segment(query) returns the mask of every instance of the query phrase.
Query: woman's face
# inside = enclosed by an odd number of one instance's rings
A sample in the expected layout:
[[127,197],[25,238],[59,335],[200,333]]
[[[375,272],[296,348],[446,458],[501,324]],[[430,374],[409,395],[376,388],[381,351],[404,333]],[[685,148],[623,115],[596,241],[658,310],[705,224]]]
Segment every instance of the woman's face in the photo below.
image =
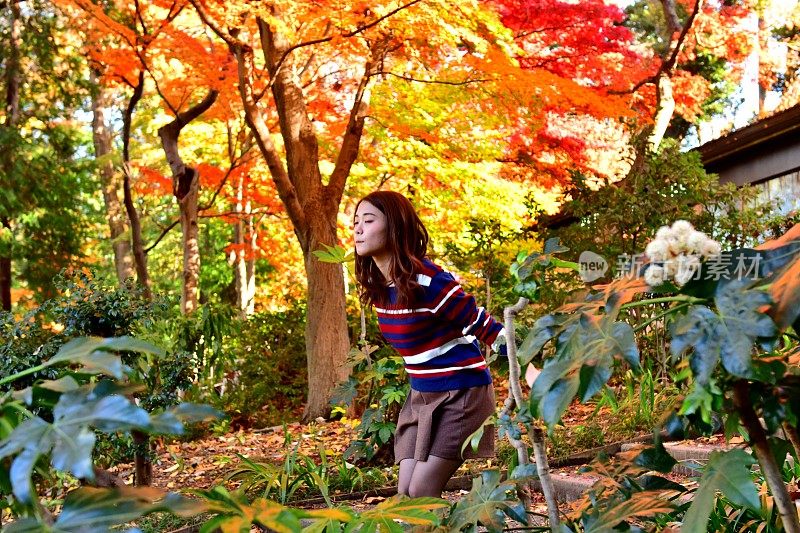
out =
[[379,257],[387,253],[386,247],[387,233],[387,220],[385,215],[372,204],[367,201],[362,201],[358,207],[354,219],[354,236],[356,253],[360,256]]

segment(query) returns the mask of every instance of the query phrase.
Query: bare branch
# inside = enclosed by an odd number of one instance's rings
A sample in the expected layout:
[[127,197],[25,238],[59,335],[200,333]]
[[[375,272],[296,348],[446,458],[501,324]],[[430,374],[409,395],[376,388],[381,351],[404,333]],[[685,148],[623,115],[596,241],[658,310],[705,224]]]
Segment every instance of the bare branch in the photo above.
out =
[[629,94],[634,92],[643,86],[650,83],[657,84],[661,76],[666,74],[674,68],[680,51],[687,35],[692,26],[702,4],[702,0],[697,0],[692,12],[683,27],[679,36],[674,42],[671,47],[671,51],[668,59],[663,62],[656,73],[638,82],[630,89],[623,91],[608,91],[609,94]]
[[144,249],[144,253],[146,254],[156,247],[165,236],[176,226],[180,223],[180,219],[178,219],[173,221],[170,225],[163,229],[161,233],[151,245]]
[[240,47],[247,48],[246,44],[240,41],[227,32],[213,22],[197,0],[190,0],[190,1],[194,7],[203,23],[207,26],[233,50]]
[[415,78],[388,71],[380,71],[372,74],[372,76],[383,75],[393,76],[407,81],[419,83],[436,84],[456,86],[462,86],[477,83],[492,81],[488,79],[470,79],[459,81],[435,80],[428,80]]

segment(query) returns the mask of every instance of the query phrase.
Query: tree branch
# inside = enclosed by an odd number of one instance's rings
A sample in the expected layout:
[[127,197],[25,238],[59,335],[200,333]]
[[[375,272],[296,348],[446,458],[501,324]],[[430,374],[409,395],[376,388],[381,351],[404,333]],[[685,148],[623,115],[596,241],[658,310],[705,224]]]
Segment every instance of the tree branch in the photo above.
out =
[[360,80],[351,110],[336,162],[327,187],[332,193],[336,206],[340,203],[346,182],[354,162],[357,158],[365,121],[363,103],[363,99],[370,79],[373,59],[371,59],[365,64],[364,73]]
[[768,486],[772,494],[786,533],[796,533],[800,532],[797,509],[790,497],[782,477],[781,470],[769,445],[766,433],[753,407],[753,402],[750,396],[750,390],[749,383],[745,380],[737,380],[733,386],[733,403],[749,436],[749,442],[753,450]]
[[146,254],[156,247],[160,242],[174,227],[180,223],[180,219],[175,219],[170,225],[163,229],[161,233],[151,245],[144,249],[144,253]]
[[393,76],[407,81],[420,83],[435,84],[458,86],[462,86],[475,83],[481,83],[491,81],[488,79],[469,79],[461,81],[429,80],[420,79],[388,71],[379,71],[372,74],[373,76],[384,75]]
[[677,58],[684,41],[699,11],[703,0],[697,0],[692,12],[689,17],[678,38],[675,40],[670,52],[668,59],[664,60],[656,73],[638,82],[631,88],[627,90],[621,91],[616,90],[608,91],[608,94],[620,95],[623,94],[630,94],[636,91],[644,85],[652,83],[657,84],[660,78],[674,68],[677,61]]
[[[248,213],[234,212],[236,211],[207,214],[199,214],[198,218],[215,218],[237,216],[244,218],[247,216],[257,215],[266,216],[278,216],[278,214],[268,210],[261,210],[255,209]],[[180,223],[180,219],[176,219],[163,229],[161,233],[152,244],[145,249],[145,253],[148,253],[156,247],[170,231]]]
[[303,233],[307,227],[305,214],[298,198],[296,189],[291,181],[283,161],[277,149],[272,140],[271,133],[261,112],[253,98],[253,91],[248,75],[252,70],[252,49],[246,49],[242,46],[236,46],[232,50],[237,61],[238,82],[240,94],[245,112],[245,117],[269,169],[279,195],[296,230]]
[[197,12],[202,22],[208,27],[221,39],[227,44],[232,51],[236,48],[240,47],[247,48],[248,46],[234,37],[228,32],[223,31],[220,27],[213,22],[197,0],[189,0]]
[[[352,31],[341,35],[341,37],[348,38],[352,37],[377,25],[384,20],[403,10],[408,8],[418,3],[423,0],[413,0],[397,8],[369,23],[359,27]],[[272,73],[277,71],[290,53],[295,50],[304,47],[331,41],[335,36],[330,36],[299,43],[288,47],[282,54],[279,59],[274,65],[269,68]]]

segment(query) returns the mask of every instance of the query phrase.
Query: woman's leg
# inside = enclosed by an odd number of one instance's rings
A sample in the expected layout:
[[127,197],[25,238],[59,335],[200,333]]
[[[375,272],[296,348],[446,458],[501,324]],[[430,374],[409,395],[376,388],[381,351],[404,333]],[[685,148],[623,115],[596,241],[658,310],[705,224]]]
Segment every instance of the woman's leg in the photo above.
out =
[[414,470],[417,463],[416,459],[410,458],[402,459],[399,464],[398,483],[398,494],[405,495],[409,495],[409,488]]
[[[407,494],[412,497],[421,497],[425,496],[440,497],[444,487],[463,461],[459,459],[447,459],[431,455],[429,455],[427,461],[416,461],[416,464],[411,465],[412,472],[407,490]],[[401,461],[401,474],[402,472],[402,465],[404,461]]]

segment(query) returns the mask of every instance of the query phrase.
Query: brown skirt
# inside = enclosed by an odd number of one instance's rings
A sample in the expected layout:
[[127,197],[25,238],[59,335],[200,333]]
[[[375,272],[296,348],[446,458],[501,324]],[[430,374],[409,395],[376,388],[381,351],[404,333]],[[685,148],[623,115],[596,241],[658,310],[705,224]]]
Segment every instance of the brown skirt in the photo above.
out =
[[462,454],[462,445],[495,411],[495,398],[492,384],[472,388],[438,392],[421,392],[412,389],[399,415],[395,437],[395,464],[410,457],[423,462],[431,455],[447,459],[465,459],[494,456],[495,431],[493,425],[486,425],[476,452],[469,443]]

